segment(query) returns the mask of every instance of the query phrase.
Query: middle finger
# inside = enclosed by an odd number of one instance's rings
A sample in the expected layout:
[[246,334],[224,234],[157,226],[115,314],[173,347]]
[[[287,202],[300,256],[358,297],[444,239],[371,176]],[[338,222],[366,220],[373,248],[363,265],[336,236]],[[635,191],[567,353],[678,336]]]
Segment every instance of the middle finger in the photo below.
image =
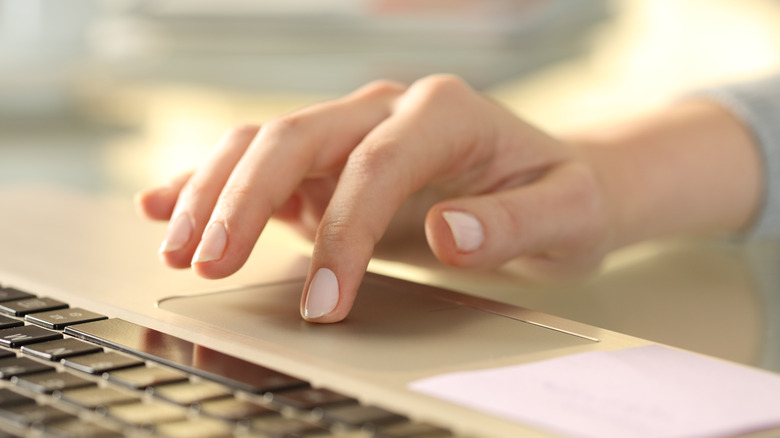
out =
[[224,277],[236,271],[245,261],[266,223],[273,213],[283,205],[305,178],[325,175],[338,172],[351,151],[376,125],[389,116],[393,102],[403,91],[403,87],[391,82],[378,82],[367,86],[344,98],[312,106],[265,124],[235,168],[223,188],[214,208],[193,261],[193,266],[200,275],[210,278]]

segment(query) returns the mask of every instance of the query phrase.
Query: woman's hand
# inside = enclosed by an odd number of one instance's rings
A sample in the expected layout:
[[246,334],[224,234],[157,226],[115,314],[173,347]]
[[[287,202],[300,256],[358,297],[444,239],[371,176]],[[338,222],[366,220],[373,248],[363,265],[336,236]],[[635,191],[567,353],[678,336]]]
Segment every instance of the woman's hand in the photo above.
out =
[[165,186],[139,195],[139,204],[149,218],[170,220],[170,229],[161,249],[162,258],[174,268],[192,267],[201,276],[219,279],[241,268],[269,218],[278,217],[314,239],[314,250],[301,308],[305,319],[320,322],[336,322],[347,316],[372,253],[398,211],[411,198],[440,197],[424,219],[425,235],[434,254],[446,264],[465,267],[494,266],[520,257],[531,271],[578,270],[595,266],[609,246],[610,212],[597,178],[575,150],[533,128],[497,104],[474,92],[456,77],[432,75],[407,87],[391,82],[375,82],[341,99],[315,105],[272,120],[260,127],[244,126],[229,132],[202,166]]
[[[389,82],[374,82],[341,99],[314,105],[265,123],[262,127],[244,126],[229,132],[202,166],[165,186],[139,194],[139,206],[148,217],[170,221],[170,229],[160,251],[165,262],[175,268],[192,267],[200,275],[211,279],[230,275],[242,266],[269,218],[277,216],[314,240],[313,257],[301,304],[303,318],[317,322],[335,322],[347,317],[374,249],[394,222],[405,222],[424,204],[424,228],[427,241],[437,258],[446,264],[464,267],[496,266],[512,260],[530,274],[548,276],[583,272],[596,267],[608,250],[631,241],[631,224],[622,221],[632,213],[624,211],[626,192],[615,177],[631,171],[606,172],[621,165],[595,147],[592,154],[546,135],[452,76],[425,77],[408,87]],[[628,197],[641,196],[641,191],[628,193]],[[407,217],[396,217],[400,209]]]

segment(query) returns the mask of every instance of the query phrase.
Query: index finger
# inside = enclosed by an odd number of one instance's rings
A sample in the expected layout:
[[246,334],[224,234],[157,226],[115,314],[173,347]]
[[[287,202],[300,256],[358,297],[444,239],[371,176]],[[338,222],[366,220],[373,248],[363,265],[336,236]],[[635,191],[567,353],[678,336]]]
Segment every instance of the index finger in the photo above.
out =
[[466,85],[450,77],[432,77],[416,83],[397,104],[394,113],[368,134],[350,155],[317,233],[309,276],[301,304],[301,313],[305,319],[318,322],[337,322],[346,317],[351,308],[375,246],[382,237],[394,215],[406,199],[429,182],[447,174],[475,167],[491,155],[489,149],[476,151],[473,146],[480,143],[491,144],[492,140],[478,137],[489,130],[483,129],[473,115],[485,108]]

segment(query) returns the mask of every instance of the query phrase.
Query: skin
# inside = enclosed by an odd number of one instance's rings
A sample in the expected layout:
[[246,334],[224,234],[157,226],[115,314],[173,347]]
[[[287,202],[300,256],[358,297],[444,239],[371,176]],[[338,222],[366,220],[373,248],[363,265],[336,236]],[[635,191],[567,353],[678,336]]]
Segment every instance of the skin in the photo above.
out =
[[[445,264],[463,267],[489,267],[511,262],[530,277],[546,279],[575,276],[595,270],[607,252],[642,240],[680,233],[735,233],[749,226],[763,198],[760,158],[749,132],[726,110],[708,101],[686,101],[638,119],[554,139],[450,75],[428,76],[408,86],[386,81],[374,82],[342,98],[310,106],[256,126],[241,126],[228,132],[201,166],[161,186],[138,194],[138,208],[148,219],[171,220],[171,229],[161,249],[162,260],[173,268],[190,267],[205,278],[222,278],[241,268],[270,217],[281,219],[315,241],[310,271],[302,296],[301,314],[312,322],[332,323],[347,317],[369,260],[380,242],[425,239],[436,257]],[[338,293],[332,308],[324,314],[307,312],[308,295],[327,286]],[[469,239],[458,242],[446,212],[469,218]],[[326,281],[311,282],[322,267],[334,274]]]

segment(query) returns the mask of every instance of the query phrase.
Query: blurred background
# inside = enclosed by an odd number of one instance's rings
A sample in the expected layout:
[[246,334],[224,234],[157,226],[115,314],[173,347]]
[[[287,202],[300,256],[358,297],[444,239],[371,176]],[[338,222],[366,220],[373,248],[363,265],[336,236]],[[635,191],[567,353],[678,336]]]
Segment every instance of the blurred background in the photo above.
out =
[[[0,0],[0,187],[52,185],[92,194],[116,196],[129,202],[133,193],[198,164],[228,127],[242,123],[258,123],[301,106],[341,95],[375,78],[389,78],[409,82],[433,72],[454,73],[529,120],[554,133],[625,117],[660,106],[698,88],[755,77],[780,69],[780,2],[776,0],[297,0],[225,0],[217,2],[185,0]],[[746,246],[725,242],[674,242],[626,249],[610,260],[601,276],[573,287],[547,288],[525,285],[510,273],[479,273],[449,270],[432,262],[429,254],[406,254],[404,264],[377,261],[371,269],[491,297],[661,342],[780,371],[780,249],[773,245]],[[13,206],[3,206],[4,214],[13,214]]]
[[[91,190],[128,189],[185,158],[199,155],[204,142],[211,143],[236,120],[259,122],[269,116],[312,101],[343,94],[379,77],[409,82],[432,72],[458,73],[479,89],[486,89],[585,51],[595,26],[610,15],[605,2],[517,0],[447,1],[327,0],[282,0],[259,2],[236,0],[216,2],[190,1],[0,0],[0,143],[2,150],[0,174],[3,181],[50,180]],[[139,175],[138,168],[150,170]]]
[[379,77],[409,82],[431,73],[452,72],[553,132],[655,106],[685,90],[770,70],[778,64],[780,37],[777,1],[657,0],[650,2],[591,0],[355,0],[198,1],[0,0],[0,183],[51,181],[85,190],[131,192],[196,164],[227,128],[238,123],[257,123],[305,104],[343,94]]

